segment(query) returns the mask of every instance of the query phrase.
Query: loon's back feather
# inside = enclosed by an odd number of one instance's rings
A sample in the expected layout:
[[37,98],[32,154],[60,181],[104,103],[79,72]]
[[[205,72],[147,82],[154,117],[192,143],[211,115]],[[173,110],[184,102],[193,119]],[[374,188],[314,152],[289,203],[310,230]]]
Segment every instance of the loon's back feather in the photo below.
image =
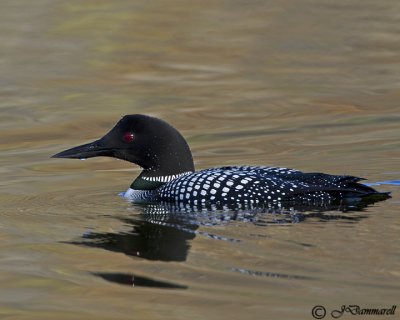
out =
[[264,177],[272,176],[277,179],[280,178],[285,181],[300,182],[309,184],[307,188],[293,193],[294,194],[322,191],[332,191],[351,192],[363,194],[377,193],[374,189],[365,185],[357,183],[358,182],[367,179],[349,175],[334,175],[322,173],[305,173],[301,171],[293,169],[276,167],[256,166],[229,166],[227,167],[204,169],[203,172],[214,171],[216,169],[226,171],[224,170],[243,172],[258,174]]
[[351,176],[341,176],[318,173],[304,173],[300,171],[286,168],[245,166],[233,166],[231,167],[211,168],[195,172],[178,178],[167,183],[159,188],[158,192],[161,200],[191,203],[223,203],[242,202],[259,203],[266,202],[298,200],[303,201],[330,201],[338,198],[359,197],[377,193],[374,189],[358,183],[362,178]]

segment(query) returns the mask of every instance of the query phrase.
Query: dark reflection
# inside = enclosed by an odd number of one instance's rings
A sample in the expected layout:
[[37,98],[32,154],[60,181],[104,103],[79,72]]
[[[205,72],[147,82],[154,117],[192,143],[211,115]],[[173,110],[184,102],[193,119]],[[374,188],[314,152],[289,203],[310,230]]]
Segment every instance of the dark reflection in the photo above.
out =
[[163,281],[159,281],[151,279],[152,278],[143,277],[131,274],[121,273],[107,273],[95,272],[91,273],[108,281],[120,284],[135,287],[154,287],[158,288],[177,289],[185,289],[188,287],[186,286]]
[[247,275],[261,277],[283,278],[288,279],[309,280],[314,280],[315,278],[310,277],[302,276],[287,274],[271,272],[257,271],[241,268],[232,268],[231,271],[236,272]]
[[[319,222],[340,221],[344,223],[355,223],[367,217],[364,209],[373,202],[368,203],[354,200],[336,204],[312,203],[303,204],[287,203],[278,203],[255,207],[244,205],[233,207],[213,205],[206,205],[202,207],[167,203],[151,204],[133,204],[135,213],[130,216],[116,217],[132,230],[117,232],[95,232],[87,233],[80,239],[69,243],[90,247],[94,247],[124,254],[133,257],[156,261],[186,261],[190,247],[190,243],[197,235],[217,240],[236,242],[241,240],[199,230],[200,226],[208,227],[226,225],[234,222],[249,223],[259,226],[284,225],[293,225],[308,221]],[[186,288],[182,285],[168,283],[152,279],[134,276],[134,282],[131,274],[105,273],[94,272],[93,274],[109,281],[122,284],[150,286],[164,288]],[[294,277],[298,276],[280,275],[273,273],[246,270],[247,274],[252,273],[265,276]],[[237,272],[245,269],[233,268]]]
[[190,247],[189,241],[195,237],[195,231],[198,226],[185,219],[183,215],[170,214],[172,215],[158,214],[156,215],[148,214],[144,211],[140,216],[134,216],[131,218],[117,218],[132,228],[132,231],[115,233],[114,232],[98,233],[94,232],[85,234],[83,239],[71,243],[92,247],[102,248],[110,251],[123,253],[127,255],[142,258],[149,260],[172,261],[185,261]]
[[133,205],[141,214],[128,217],[121,217],[117,218],[130,227],[131,231],[111,232],[93,232],[87,233],[79,240],[68,243],[100,248],[134,257],[143,258],[148,260],[171,261],[185,261],[190,247],[190,242],[197,234],[212,239],[236,242],[240,240],[198,230],[199,226],[211,226],[226,225],[234,221],[252,223],[258,226],[299,223],[311,219],[321,222],[335,221],[339,220],[343,222],[355,222],[366,217],[362,214],[348,214],[347,211],[362,211],[366,207],[358,202],[358,206],[346,204],[337,206],[331,205],[321,206],[309,205],[295,206],[291,204],[278,204],[274,206],[254,207],[242,205],[238,207],[230,207],[211,205],[207,205],[203,207],[194,207],[171,204],[153,204]]

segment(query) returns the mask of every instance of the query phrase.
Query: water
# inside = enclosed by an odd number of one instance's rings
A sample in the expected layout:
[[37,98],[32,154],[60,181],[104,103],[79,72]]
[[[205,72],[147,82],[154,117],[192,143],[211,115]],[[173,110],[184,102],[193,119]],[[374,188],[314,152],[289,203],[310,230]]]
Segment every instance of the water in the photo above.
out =
[[[329,310],[356,303],[362,307],[390,307],[399,301],[400,251],[398,214],[399,202],[399,144],[400,7],[397,1],[280,1],[188,2],[134,1],[92,2],[51,0],[27,1],[3,1],[0,13],[1,60],[0,113],[1,182],[0,313],[3,319],[222,319],[295,319],[311,319],[311,308],[319,303]],[[358,211],[326,211],[321,213],[240,215],[218,219],[209,213],[194,217],[176,216],[156,223],[142,208],[124,201],[117,194],[126,190],[140,169],[125,162],[104,158],[81,161],[49,158],[57,152],[96,139],[106,133],[123,114],[144,113],[162,118],[179,128],[191,146],[197,168],[241,164],[284,166],[303,170],[363,176],[380,191],[391,191],[393,198]]]

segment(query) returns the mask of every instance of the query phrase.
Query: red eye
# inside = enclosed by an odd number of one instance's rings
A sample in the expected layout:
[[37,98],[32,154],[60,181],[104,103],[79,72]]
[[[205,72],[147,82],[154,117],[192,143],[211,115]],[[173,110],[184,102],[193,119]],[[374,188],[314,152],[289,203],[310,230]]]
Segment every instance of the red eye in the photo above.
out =
[[135,137],[133,133],[129,132],[126,132],[123,136],[123,140],[128,143],[133,141]]

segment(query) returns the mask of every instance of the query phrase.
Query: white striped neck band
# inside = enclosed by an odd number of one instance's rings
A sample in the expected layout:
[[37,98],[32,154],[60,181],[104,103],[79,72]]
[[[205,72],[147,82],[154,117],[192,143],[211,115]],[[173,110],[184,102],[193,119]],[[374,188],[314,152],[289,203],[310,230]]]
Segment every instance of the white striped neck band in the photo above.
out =
[[193,173],[191,172],[185,172],[183,173],[172,175],[163,176],[149,177],[142,176],[141,178],[147,181],[162,182],[169,182],[173,180],[182,176],[183,176]]

